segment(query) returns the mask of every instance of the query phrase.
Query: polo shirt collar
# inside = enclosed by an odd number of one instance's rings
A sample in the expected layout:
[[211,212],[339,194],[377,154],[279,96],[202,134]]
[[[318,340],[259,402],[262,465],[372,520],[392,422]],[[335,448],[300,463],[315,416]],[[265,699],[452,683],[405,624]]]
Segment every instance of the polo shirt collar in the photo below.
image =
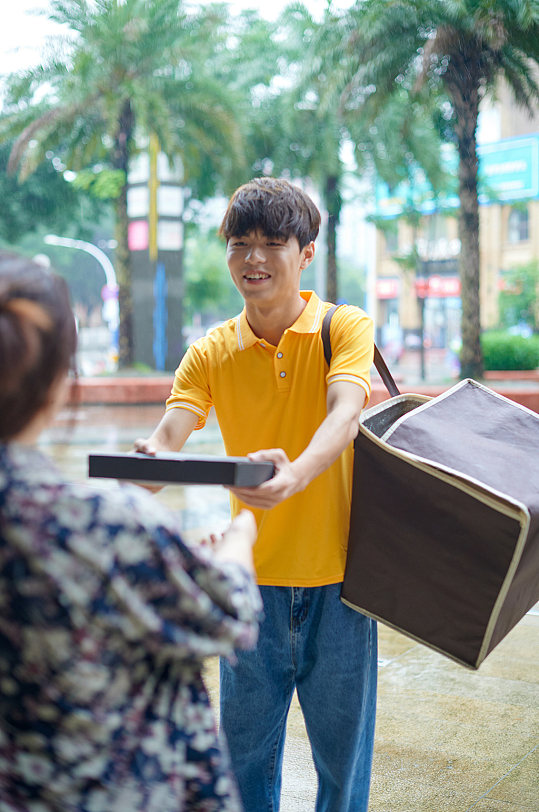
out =
[[240,314],[236,317],[235,322],[236,335],[239,349],[242,350],[249,348],[259,342],[260,340],[253,332],[246,318],[245,307]]
[[319,298],[314,291],[301,291],[300,294],[307,303],[303,311],[296,321],[291,326],[288,330],[299,333],[313,333],[320,330],[323,316],[323,303]]
[[[323,316],[323,303],[319,298],[314,291],[300,291],[300,294],[307,303],[303,311],[296,321],[290,326],[289,330],[298,333],[313,333],[320,330]],[[240,350],[246,349],[261,341],[253,332],[247,320],[245,309],[236,318],[236,333],[238,344]]]

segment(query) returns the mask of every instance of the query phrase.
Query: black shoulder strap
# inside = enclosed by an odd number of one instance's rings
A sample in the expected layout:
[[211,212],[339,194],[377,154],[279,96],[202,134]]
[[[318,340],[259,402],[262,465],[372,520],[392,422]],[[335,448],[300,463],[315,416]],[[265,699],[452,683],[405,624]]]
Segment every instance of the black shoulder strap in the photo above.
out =
[[[387,365],[378,348],[375,343],[374,348],[374,364],[383,382],[391,396],[395,396],[401,394]],[[332,317],[339,305],[333,305],[327,312],[323,320],[321,331],[321,336],[324,349],[324,357],[329,367],[332,356],[330,334],[330,326]]]
[[374,364],[380,376],[390,395],[393,397],[400,394],[400,392],[388,367],[376,344],[374,344]]
[[322,324],[321,331],[321,335],[324,351],[324,355],[326,362],[329,368],[332,355],[330,335],[330,326],[332,317],[339,305],[332,305],[325,315]]

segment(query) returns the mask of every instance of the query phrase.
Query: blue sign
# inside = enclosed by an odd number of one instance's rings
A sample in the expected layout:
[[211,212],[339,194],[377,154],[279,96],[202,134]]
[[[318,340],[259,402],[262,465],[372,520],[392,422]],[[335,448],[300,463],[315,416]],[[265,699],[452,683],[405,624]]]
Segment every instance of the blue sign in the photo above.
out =
[[[479,199],[481,203],[509,202],[539,197],[539,133],[528,136],[506,139],[478,146],[479,172]],[[410,207],[424,214],[430,214],[437,210],[459,207],[458,190],[458,154],[452,145],[444,145],[442,152],[442,162],[449,178],[448,187],[436,198],[423,170],[418,168],[413,183],[403,183],[391,191],[385,183],[377,183],[375,191],[377,215],[388,218],[397,216]]]
[[153,352],[156,370],[165,370],[166,358],[168,349],[167,334],[167,324],[168,320],[167,303],[167,282],[166,278],[165,267],[162,262],[158,262],[154,282],[154,301],[155,303],[153,317],[154,336],[153,345]]
[[481,196],[481,201],[495,200],[506,201],[512,201],[539,197],[539,134],[528,137],[506,139],[495,143],[481,145],[478,149]]

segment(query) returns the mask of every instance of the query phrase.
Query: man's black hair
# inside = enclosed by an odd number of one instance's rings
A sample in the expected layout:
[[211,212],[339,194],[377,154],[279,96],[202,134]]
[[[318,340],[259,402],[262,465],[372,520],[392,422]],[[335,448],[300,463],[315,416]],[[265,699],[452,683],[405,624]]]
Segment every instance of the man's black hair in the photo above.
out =
[[320,213],[310,197],[297,186],[284,179],[263,177],[253,179],[237,189],[230,200],[220,228],[220,233],[227,241],[232,237],[240,237],[255,231],[259,231],[268,237],[274,237],[287,240],[292,236],[296,237],[301,249],[317,237],[320,224]]

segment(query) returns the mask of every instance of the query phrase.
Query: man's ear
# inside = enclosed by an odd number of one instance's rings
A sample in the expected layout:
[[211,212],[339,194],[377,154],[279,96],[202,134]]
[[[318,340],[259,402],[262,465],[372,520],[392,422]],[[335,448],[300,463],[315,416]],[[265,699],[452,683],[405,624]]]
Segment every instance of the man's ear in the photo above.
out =
[[301,267],[302,270],[308,266],[312,261],[314,257],[315,253],[315,246],[314,241],[310,241],[302,250]]

